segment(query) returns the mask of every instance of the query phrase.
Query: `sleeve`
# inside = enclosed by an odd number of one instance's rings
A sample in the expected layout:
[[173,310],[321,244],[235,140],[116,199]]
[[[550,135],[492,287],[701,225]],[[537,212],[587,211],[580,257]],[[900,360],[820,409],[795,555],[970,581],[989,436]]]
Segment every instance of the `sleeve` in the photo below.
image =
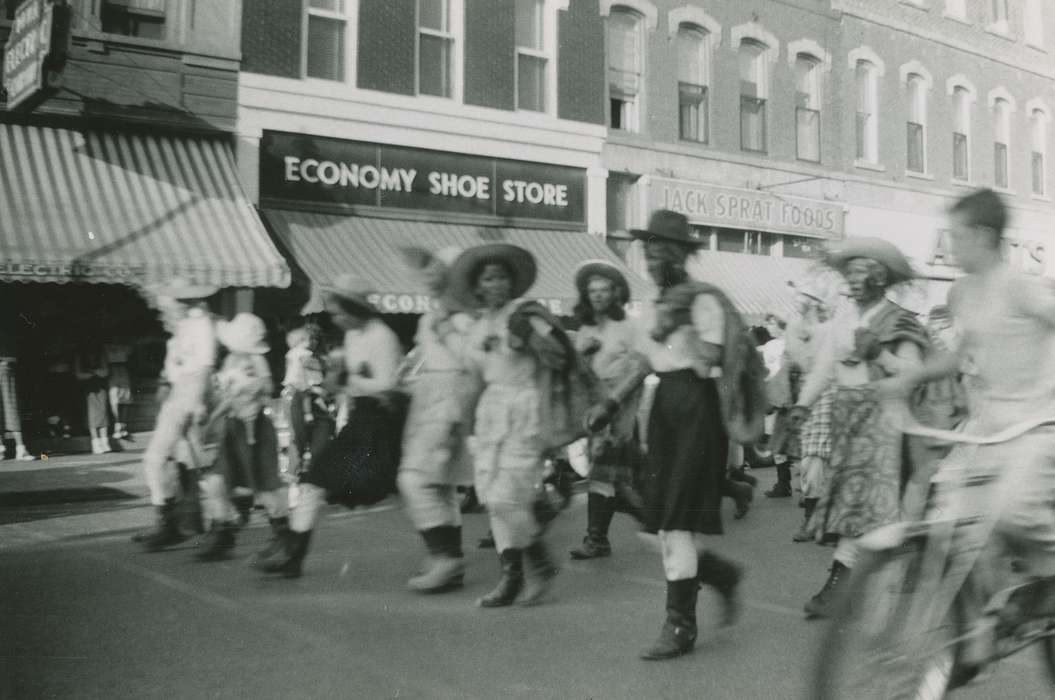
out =
[[369,350],[371,377],[354,376],[349,378],[349,385],[355,392],[365,394],[375,394],[394,389],[398,380],[398,368],[401,360],[402,352],[398,339],[393,332],[386,327],[372,335],[367,341],[369,345]]
[[710,294],[698,294],[693,301],[691,312],[692,322],[701,340],[714,345],[724,345],[724,311],[717,298]]

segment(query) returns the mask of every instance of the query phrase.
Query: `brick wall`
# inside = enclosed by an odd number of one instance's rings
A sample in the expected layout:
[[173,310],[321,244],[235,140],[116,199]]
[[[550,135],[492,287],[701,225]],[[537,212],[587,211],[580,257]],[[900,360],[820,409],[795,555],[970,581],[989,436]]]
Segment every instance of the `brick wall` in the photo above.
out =
[[515,9],[513,0],[466,0],[465,47],[464,70],[465,74],[464,93],[464,103],[508,110],[516,108],[515,81]]
[[406,95],[415,95],[416,85],[415,45],[416,41],[416,0],[360,0],[359,13],[358,57],[358,87]]
[[568,10],[558,13],[558,100],[557,111],[560,118],[599,124],[605,123],[606,78],[605,73],[604,26],[599,13],[599,6],[596,0],[571,0]]
[[301,78],[301,37],[303,17],[303,0],[243,0],[242,23],[242,71],[294,78]]

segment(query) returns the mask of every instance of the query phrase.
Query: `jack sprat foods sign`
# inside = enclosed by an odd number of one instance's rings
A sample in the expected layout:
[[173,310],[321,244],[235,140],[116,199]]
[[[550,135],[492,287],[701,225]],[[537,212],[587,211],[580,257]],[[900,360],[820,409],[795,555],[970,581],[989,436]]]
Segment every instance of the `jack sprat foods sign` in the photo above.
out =
[[362,206],[444,212],[577,223],[585,221],[585,171],[581,169],[287,133],[267,131],[261,141],[260,185],[261,199],[270,204],[305,203],[348,209]]

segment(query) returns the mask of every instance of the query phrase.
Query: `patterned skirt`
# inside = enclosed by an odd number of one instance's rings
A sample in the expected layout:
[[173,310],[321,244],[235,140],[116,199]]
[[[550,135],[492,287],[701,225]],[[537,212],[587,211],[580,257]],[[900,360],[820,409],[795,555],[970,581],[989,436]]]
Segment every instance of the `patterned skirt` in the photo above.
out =
[[800,431],[800,454],[801,458],[816,457],[828,461],[831,451],[831,432],[832,408],[836,387],[832,386],[825,390],[812,408],[809,418],[803,425]]

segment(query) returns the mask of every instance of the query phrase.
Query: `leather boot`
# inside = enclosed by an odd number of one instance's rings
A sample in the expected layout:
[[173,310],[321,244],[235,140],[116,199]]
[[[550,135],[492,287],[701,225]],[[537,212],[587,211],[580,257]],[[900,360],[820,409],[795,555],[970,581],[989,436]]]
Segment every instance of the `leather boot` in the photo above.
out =
[[806,498],[804,501],[804,508],[805,510],[803,523],[798,532],[795,533],[792,538],[793,542],[805,542],[813,540],[814,536],[808,528],[809,523],[817,506],[819,499],[815,498]]
[[200,549],[195,555],[199,561],[219,561],[229,558],[235,546],[235,535],[239,526],[235,523],[225,522],[223,523],[213,523],[209,530],[199,542]]
[[453,526],[439,526],[421,532],[429,552],[425,567],[422,573],[408,580],[408,587],[412,590],[429,593],[442,592],[459,588],[463,585],[464,571],[464,558],[461,552],[460,529]]
[[559,569],[551,557],[547,547],[542,539],[537,539],[523,551],[526,558],[526,582],[523,588],[523,594],[520,601],[522,605],[529,606],[537,604],[544,600],[550,589],[552,579],[556,577]]
[[639,524],[644,525],[645,521],[644,508],[644,499],[640,494],[632,485],[624,483],[616,486],[616,494],[612,508],[615,512],[623,513],[629,515],[636,520]]
[[501,552],[500,557],[502,575],[496,587],[490,592],[477,601],[478,606],[486,608],[501,607],[512,605],[524,585],[523,559],[523,550],[515,548],[509,548]]
[[588,523],[587,534],[579,548],[571,550],[570,554],[573,559],[580,560],[609,556],[612,552],[607,536],[614,511],[615,500],[596,493],[589,493],[587,508]]
[[204,519],[201,504],[201,496],[197,470],[188,467],[182,463],[177,463],[178,477],[181,493],[178,506],[181,513],[181,525],[187,531],[199,534],[205,534]]
[[181,532],[179,525],[179,515],[175,498],[166,499],[165,505],[157,507],[156,525],[153,531],[139,535],[137,541],[141,542],[147,551],[152,552],[160,551],[164,549],[184,542],[188,537]]
[[777,477],[777,482],[770,490],[765,492],[765,496],[771,498],[783,498],[792,496],[791,477],[791,468],[789,462],[784,462],[776,465]]
[[720,625],[724,627],[734,625],[741,615],[743,606],[740,594],[739,585],[743,576],[742,568],[738,565],[709,552],[704,552],[699,556],[697,579],[701,585],[706,585],[712,588],[721,596],[723,609]]
[[270,558],[276,552],[283,548],[285,536],[289,531],[289,522],[287,517],[269,519],[272,535],[265,548],[255,554],[251,562]]
[[722,494],[731,497],[735,503],[734,519],[742,519],[748,512],[753,499],[753,490],[747,483],[735,481],[731,477],[727,476],[723,481]]
[[667,581],[667,600],[666,604],[667,616],[659,637],[652,646],[642,651],[640,655],[643,660],[659,660],[672,658],[688,653],[693,649],[697,634],[696,617],[695,613],[698,591],[698,579],[683,579],[675,581]]
[[300,532],[288,530],[283,539],[283,546],[269,558],[256,561],[253,565],[259,571],[270,574],[277,574],[287,578],[294,578],[302,575],[302,563],[308,551],[312,531]]
[[757,486],[758,482],[758,479],[747,471],[747,465],[741,465],[739,468],[729,470],[729,475],[732,480],[742,482],[747,484],[753,488]]
[[833,560],[828,578],[821,590],[806,603],[804,610],[808,619],[823,618],[830,617],[849,580],[851,570],[843,564],[837,560]]

